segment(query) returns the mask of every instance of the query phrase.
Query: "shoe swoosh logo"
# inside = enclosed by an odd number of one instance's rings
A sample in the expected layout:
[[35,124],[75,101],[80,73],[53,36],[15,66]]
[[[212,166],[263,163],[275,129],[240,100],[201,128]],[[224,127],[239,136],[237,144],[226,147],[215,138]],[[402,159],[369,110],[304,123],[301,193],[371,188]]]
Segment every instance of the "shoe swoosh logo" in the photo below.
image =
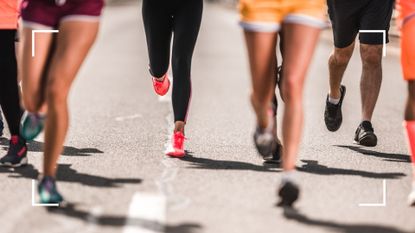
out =
[[26,151],[26,148],[23,148],[17,153],[20,158]]

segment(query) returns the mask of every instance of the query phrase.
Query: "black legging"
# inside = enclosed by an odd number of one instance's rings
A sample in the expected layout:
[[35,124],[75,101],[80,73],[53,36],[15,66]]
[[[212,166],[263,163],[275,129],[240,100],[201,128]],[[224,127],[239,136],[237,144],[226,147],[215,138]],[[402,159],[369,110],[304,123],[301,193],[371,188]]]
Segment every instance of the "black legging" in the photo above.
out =
[[191,95],[191,68],[192,56],[198,35],[201,22],[203,7],[203,0],[143,0],[142,12],[147,42],[150,64],[150,72],[153,77],[162,77],[168,71],[170,55],[170,48],[172,35],[174,33],[172,53],[173,86],[172,99],[175,121],[186,121],[189,102]]
[[22,110],[20,106],[18,87],[17,74],[17,64],[15,52],[15,44],[16,30],[0,30],[0,104],[8,124],[11,135],[19,135],[19,127],[20,121],[22,114]]

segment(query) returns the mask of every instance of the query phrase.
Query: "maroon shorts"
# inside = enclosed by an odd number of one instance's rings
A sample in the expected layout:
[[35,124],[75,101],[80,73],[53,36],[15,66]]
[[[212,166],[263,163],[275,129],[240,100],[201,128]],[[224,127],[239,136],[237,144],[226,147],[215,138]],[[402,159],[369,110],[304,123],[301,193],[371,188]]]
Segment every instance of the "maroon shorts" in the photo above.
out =
[[61,22],[67,20],[90,21],[98,21],[104,4],[104,0],[23,0],[22,5],[21,14],[24,26],[34,28],[57,28]]

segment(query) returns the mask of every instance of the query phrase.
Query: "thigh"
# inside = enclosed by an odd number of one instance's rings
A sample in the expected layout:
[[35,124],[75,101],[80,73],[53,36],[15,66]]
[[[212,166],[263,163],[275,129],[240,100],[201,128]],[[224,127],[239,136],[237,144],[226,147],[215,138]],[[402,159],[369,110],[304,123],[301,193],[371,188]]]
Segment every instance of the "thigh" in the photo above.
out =
[[172,16],[170,8],[170,4],[166,3],[169,1],[149,0],[144,0],[142,6],[142,11],[144,26],[146,37],[149,57],[150,63],[150,70],[153,76],[160,77],[164,75],[167,71],[169,63],[170,53],[170,47],[172,32],[173,32],[172,25]]
[[88,53],[96,38],[99,26],[99,22],[65,21],[60,24],[58,37],[56,44],[56,50],[54,54],[48,77],[48,87],[52,84],[59,84],[63,92],[68,90],[84,60]]
[[[362,13],[362,16],[360,20],[360,26],[359,26],[361,30],[384,30],[386,34],[386,39],[385,43],[389,42],[388,35],[393,8],[394,2],[393,0],[372,0],[367,5]],[[360,42],[364,44],[379,45],[383,44],[383,33],[361,33],[359,36]]]
[[22,34],[20,45],[19,53],[20,67],[22,83],[22,92],[26,99],[32,99],[38,101],[42,98],[42,88],[43,76],[47,62],[52,42],[53,35],[50,33],[32,33],[33,28],[24,28]]
[[[321,30],[317,28],[299,24],[286,24],[283,29],[284,31],[284,41],[289,41],[292,43],[284,43],[284,61],[283,65],[284,73],[288,75],[283,80],[301,85],[303,84],[305,76],[312,58],[315,47],[317,43],[318,37]],[[295,80],[287,80],[286,78],[297,79]]]
[[365,0],[327,0],[328,7],[328,11],[332,26],[333,31],[334,41],[335,47],[339,48],[343,48],[347,47],[353,43],[359,30],[359,26],[360,12],[364,5]]

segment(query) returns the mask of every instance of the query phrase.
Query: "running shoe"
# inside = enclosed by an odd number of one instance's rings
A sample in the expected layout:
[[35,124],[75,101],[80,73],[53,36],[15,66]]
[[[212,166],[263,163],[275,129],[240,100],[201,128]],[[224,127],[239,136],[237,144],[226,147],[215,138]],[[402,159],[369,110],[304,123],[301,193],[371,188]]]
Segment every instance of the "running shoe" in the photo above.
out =
[[326,102],[326,104],[324,116],[325,124],[328,130],[333,132],[338,130],[340,127],[342,123],[342,111],[341,109],[344,97],[346,93],[346,87],[342,85],[341,86],[340,88],[341,94],[340,100],[338,104],[333,104],[329,102],[329,95],[327,95]]
[[292,206],[297,199],[299,198],[300,190],[298,186],[294,182],[288,181],[286,181],[281,184],[281,185],[278,192],[278,196],[280,197],[280,201],[278,204],[278,206],[292,207]]
[[154,77],[152,78],[153,84],[154,89],[157,94],[161,96],[163,96],[168,92],[170,85],[170,81],[167,75],[165,73],[163,81],[159,81],[155,78]]
[[272,153],[276,146],[276,143],[274,129],[275,123],[275,117],[272,115],[275,113],[273,108],[269,108],[271,109],[269,111],[268,110],[269,120],[267,128],[263,129],[258,126],[257,127],[253,136],[254,141],[256,148],[258,152],[263,158],[265,160],[272,158]]
[[174,133],[172,139],[172,143],[170,147],[166,150],[165,154],[172,157],[176,157],[180,158],[185,156],[184,143],[184,142],[186,139],[183,133],[179,131]]
[[23,138],[24,138],[29,141],[30,141],[36,138],[42,131],[44,127],[45,117],[45,116],[39,114],[31,113],[30,113],[26,111],[25,112],[22,118],[21,128],[20,132]]
[[12,136],[10,141],[9,148],[7,153],[4,157],[0,159],[0,163],[4,166],[13,167],[19,167],[27,165],[28,161],[27,154],[27,148],[26,141],[22,138],[18,136]]
[[62,202],[63,202],[63,198],[60,194],[57,189],[56,182],[54,178],[49,176],[44,176],[40,181],[38,185],[38,191],[40,199],[40,203],[43,204],[58,204]]
[[275,143],[275,145],[272,150],[272,156],[269,160],[265,160],[268,162],[275,163],[279,163],[281,162],[283,147],[281,141],[277,139]]
[[367,121],[363,121],[358,127],[355,133],[355,137],[354,139],[355,143],[356,143],[360,145],[369,147],[373,147],[377,145],[377,137],[374,133],[374,130],[372,126],[371,122]]

